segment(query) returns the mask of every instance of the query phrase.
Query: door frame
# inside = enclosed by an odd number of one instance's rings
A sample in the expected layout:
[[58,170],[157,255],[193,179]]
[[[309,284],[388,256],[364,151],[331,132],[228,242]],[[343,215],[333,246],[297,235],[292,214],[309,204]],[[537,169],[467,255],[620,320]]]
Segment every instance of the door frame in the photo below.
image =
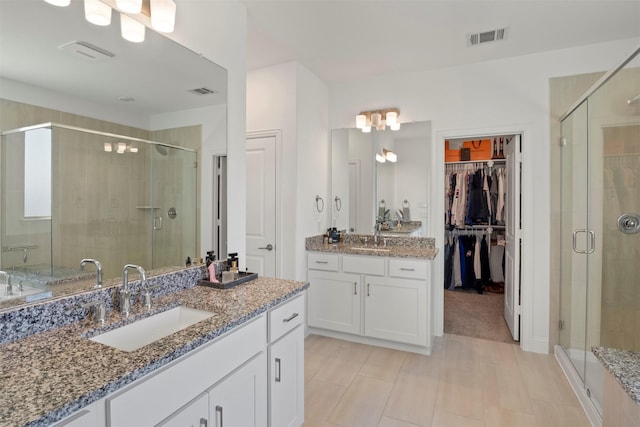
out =
[[[521,189],[527,190],[533,188],[532,166],[528,164],[529,153],[533,146],[532,125],[516,125],[501,127],[458,130],[438,131],[431,148],[431,184],[429,188],[431,204],[431,211],[428,234],[436,238],[436,247],[442,248],[444,244],[444,216],[445,208],[444,204],[445,152],[445,140],[509,134],[522,134],[521,145]],[[533,217],[533,201],[530,194],[521,198],[520,222],[521,220],[520,283],[521,298],[520,303],[521,310],[520,325],[520,346],[523,350],[541,353],[549,353],[548,340],[542,340],[534,336],[533,332],[534,312],[534,299],[532,278],[533,258],[533,246],[529,231]],[[442,257],[437,255],[432,271],[433,319],[432,317],[434,335],[441,337],[444,333],[444,289],[441,285],[444,281],[444,263]]]
[[284,230],[281,213],[282,209],[281,184],[282,154],[282,130],[264,130],[247,132],[244,140],[268,137],[273,137],[275,141],[275,199],[276,212],[275,213],[275,243],[274,245],[276,249],[275,254],[275,276],[280,277],[283,270],[281,253],[282,253],[283,232]]

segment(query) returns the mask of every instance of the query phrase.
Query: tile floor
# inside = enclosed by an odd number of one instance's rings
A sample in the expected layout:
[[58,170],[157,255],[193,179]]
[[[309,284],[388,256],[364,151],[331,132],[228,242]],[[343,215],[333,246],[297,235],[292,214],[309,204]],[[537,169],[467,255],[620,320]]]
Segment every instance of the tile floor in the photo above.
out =
[[432,356],[427,356],[342,341],[310,334],[305,341],[305,427],[464,427],[468,426],[499,427],[578,427],[590,425],[553,355],[525,353],[516,345],[454,335],[446,335],[436,341]]

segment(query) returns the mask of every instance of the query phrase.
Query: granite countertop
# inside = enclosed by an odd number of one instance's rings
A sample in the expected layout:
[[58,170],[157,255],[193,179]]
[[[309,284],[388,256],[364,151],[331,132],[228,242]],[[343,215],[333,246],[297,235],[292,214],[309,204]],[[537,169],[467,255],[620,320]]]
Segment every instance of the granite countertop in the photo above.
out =
[[[323,243],[323,236],[318,236],[310,237],[305,240],[305,247],[307,251],[374,256],[406,258],[417,258],[433,260],[439,251],[435,248],[435,239],[431,238],[411,237],[388,237],[386,247],[383,242],[378,245],[374,245],[373,235],[365,235],[349,234],[344,237],[340,243],[334,244]],[[358,248],[368,248],[366,249],[356,249]],[[381,240],[385,238],[382,235]]]
[[[223,290],[197,286],[153,299],[154,311],[147,313],[136,303],[131,315],[126,320],[115,310],[109,312],[104,326],[96,329],[96,324],[88,320],[33,335],[21,340],[0,345],[0,418],[2,425],[21,426],[46,426],[62,418],[142,377],[255,317],[281,302],[303,292],[309,283],[261,277],[231,289]],[[126,352],[91,341],[86,338],[172,307],[179,305],[215,312],[214,316],[132,352]]]
[[640,405],[640,353],[631,351],[600,347],[595,347],[591,350],[605,367],[621,385],[622,387],[636,403]]

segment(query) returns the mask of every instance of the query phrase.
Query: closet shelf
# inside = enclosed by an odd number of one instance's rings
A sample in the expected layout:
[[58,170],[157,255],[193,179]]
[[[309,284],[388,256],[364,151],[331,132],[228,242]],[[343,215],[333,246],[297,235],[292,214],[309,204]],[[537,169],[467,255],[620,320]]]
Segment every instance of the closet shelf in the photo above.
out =
[[445,162],[445,165],[454,165],[465,164],[486,163],[493,161],[495,165],[495,163],[499,163],[501,164],[506,163],[506,159],[490,159],[486,160],[479,160],[461,161]]

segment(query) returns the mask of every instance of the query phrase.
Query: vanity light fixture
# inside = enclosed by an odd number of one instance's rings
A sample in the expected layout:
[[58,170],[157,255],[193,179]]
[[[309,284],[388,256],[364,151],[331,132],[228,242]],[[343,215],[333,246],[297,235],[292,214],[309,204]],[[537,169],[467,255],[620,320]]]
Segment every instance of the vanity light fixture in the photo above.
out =
[[123,12],[130,14],[136,14],[141,12],[142,8],[142,0],[116,0],[116,4],[117,8]]
[[390,108],[388,109],[360,112],[356,117],[356,127],[365,133],[369,133],[373,127],[378,131],[384,131],[387,126],[392,130],[396,131],[400,129],[400,124],[398,120],[399,113],[399,109],[395,108]]
[[112,144],[108,142],[105,142],[104,145],[104,151],[107,152],[112,152]]
[[170,33],[174,31],[176,11],[176,3],[172,0],[150,0],[151,14],[151,23],[153,28],[160,32],[166,33]]
[[393,163],[397,162],[397,154],[392,151],[385,148],[383,148],[382,153],[376,153],[376,161],[380,162],[381,163],[389,162]]
[[118,142],[117,144],[117,148],[116,152],[119,154],[124,154],[127,148],[127,144],[124,142]]
[[120,14],[121,28],[121,34],[124,39],[136,43],[140,43],[144,41],[145,37],[145,25],[137,21],[133,18],[123,13]]
[[102,26],[106,26],[110,25],[111,21],[112,12],[110,7],[104,3],[99,0],[84,0],[84,5],[85,19],[91,23],[95,25]]
[[46,0],[44,1],[55,6],[64,7],[69,6],[70,4],[70,0]]

